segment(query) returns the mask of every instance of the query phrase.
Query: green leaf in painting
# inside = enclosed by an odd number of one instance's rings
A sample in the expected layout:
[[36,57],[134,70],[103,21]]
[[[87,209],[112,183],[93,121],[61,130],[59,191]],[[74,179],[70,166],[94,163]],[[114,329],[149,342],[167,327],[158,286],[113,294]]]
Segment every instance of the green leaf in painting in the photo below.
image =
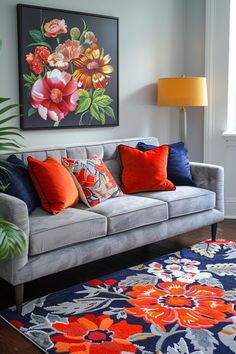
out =
[[101,95],[103,96],[99,96],[95,98],[93,102],[97,104],[98,106],[103,108],[109,106],[113,100],[107,95]]
[[35,46],[40,46],[38,45],[45,46],[50,49],[51,52],[52,50],[52,49],[51,45],[46,42],[42,41],[40,42],[32,43],[26,46],[28,47]]
[[89,96],[89,92],[83,89],[80,89],[79,92],[79,99],[88,98]]
[[40,27],[43,38],[44,38],[44,28],[45,18],[42,22],[41,27]]
[[93,94],[93,99],[94,99],[99,96],[102,96],[104,94],[105,90],[106,89],[96,89]]
[[37,110],[32,107],[30,109],[29,107],[28,113],[28,117],[29,117],[37,112]]
[[104,125],[106,120],[105,115],[103,112],[100,112],[99,117],[102,124],[103,125]]
[[76,113],[81,113],[87,110],[88,110],[88,109],[90,106],[91,102],[91,98],[89,97],[85,98],[80,98],[79,103],[77,108]]
[[32,84],[38,79],[36,78],[35,80],[33,76],[27,74],[23,74],[23,76],[24,80],[31,84]]
[[45,41],[44,40],[44,36],[40,30],[34,29],[35,30],[30,30],[29,33],[33,40],[38,43],[41,42]]
[[100,121],[100,113],[99,108],[96,103],[95,104],[94,101],[90,107],[90,113],[92,117],[99,121]]
[[113,109],[109,106],[105,107],[104,106],[104,110],[106,114],[110,117],[115,119],[115,117]]
[[87,31],[88,30],[87,25],[84,19],[82,18],[81,17],[83,24],[83,31]]
[[23,77],[25,81],[30,82],[31,82],[31,78],[30,75],[27,74],[23,74]]
[[28,83],[25,83],[24,86],[26,87],[31,91],[32,84]]

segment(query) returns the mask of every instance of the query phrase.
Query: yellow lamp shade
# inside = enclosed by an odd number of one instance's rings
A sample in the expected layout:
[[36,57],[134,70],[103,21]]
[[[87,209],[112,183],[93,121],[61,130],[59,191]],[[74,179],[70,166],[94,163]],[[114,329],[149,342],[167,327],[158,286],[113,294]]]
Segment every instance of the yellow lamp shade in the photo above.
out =
[[157,99],[158,105],[163,106],[176,106],[180,107],[193,106],[207,106],[207,91],[206,78],[202,77],[179,77],[177,78],[163,78],[159,79],[158,84],[158,91]]

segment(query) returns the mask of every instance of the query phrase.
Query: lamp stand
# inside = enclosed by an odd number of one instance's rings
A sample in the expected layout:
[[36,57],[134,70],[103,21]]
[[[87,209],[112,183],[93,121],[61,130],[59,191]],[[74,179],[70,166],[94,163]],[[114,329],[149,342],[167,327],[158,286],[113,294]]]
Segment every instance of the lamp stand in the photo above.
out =
[[185,107],[181,107],[180,109],[181,119],[181,139],[184,143],[186,147],[187,145],[187,114],[186,109]]

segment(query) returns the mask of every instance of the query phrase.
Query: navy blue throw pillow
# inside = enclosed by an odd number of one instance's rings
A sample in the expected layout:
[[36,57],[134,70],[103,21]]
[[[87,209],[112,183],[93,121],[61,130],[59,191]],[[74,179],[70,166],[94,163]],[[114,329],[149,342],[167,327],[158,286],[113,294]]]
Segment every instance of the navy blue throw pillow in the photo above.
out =
[[[167,168],[167,178],[171,181],[176,185],[182,185],[195,186],[194,182],[193,182],[191,173],[190,169],[188,152],[185,147],[183,142],[178,142],[169,145],[169,152]],[[142,142],[139,142],[137,146],[140,151],[146,151],[152,149],[156,147],[155,145],[149,145]]]
[[36,191],[33,185],[30,177],[28,173],[26,164],[21,160],[14,155],[10,155],[5,162],[5,166],[9,172],[3,176],[4,175],[0,174],[0,179],[4,180],[5,183],[9,184],[4,193],[11,195],[20,199],[24,201],[27,205],[29,214],[38,206],[40,206],[40,202]]

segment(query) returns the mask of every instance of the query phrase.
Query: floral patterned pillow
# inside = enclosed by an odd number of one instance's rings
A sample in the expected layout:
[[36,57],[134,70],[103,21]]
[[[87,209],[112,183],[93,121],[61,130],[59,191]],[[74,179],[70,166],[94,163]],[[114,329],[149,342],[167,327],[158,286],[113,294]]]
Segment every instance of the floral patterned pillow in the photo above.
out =
[[117,197],[123,195],[123,193],[118,186],[115,181],[110,172],[107,168],[104,162],[96,156],[91,157],[93,158],[87,159],[76,159],[62,158],[62,163],[69,168],[76,178],[78,182],[78,186],[80,194],[81,199],[87,206],[92,207],[106,200],[111,197]]

